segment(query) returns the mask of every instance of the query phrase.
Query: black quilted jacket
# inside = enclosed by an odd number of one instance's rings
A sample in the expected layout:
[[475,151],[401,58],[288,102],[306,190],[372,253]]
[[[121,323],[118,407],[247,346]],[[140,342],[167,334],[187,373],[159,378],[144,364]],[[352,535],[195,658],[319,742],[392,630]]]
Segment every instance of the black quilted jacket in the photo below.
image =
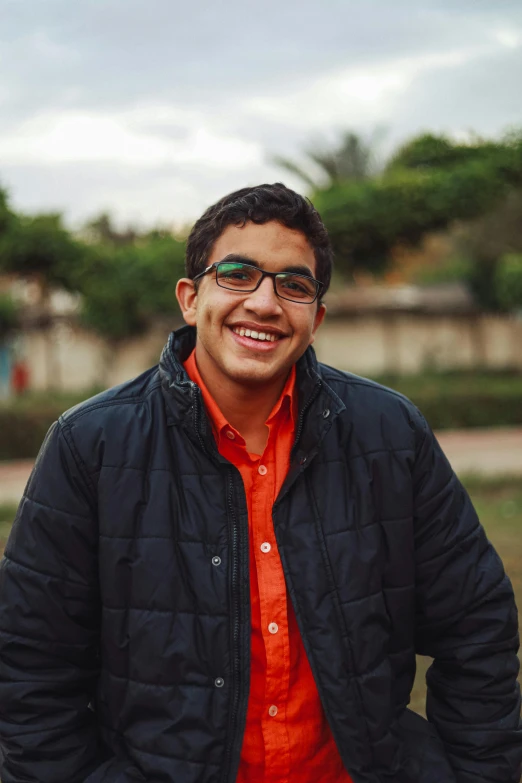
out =
[[[194,332],[187,327],[171,335],[158,367],[67,412],[48,434],[21,503],[0,571],[0,704],[1,776],[3,783],[128,783],[233,783],[237,772],[248,697],[250,636],[247,508],[240,473],[218,454],[197,386],[188,379],[180,363],[194,346]],[[519,780],[522,747],[516,679],[517,621],[511,586],[464,492],[421,415],[405,397],[363,379],[317,364],[311,348],[298,363],[300,414],[290,470],[273,510],[273,521],[289,592],[329,724],[346,767],[355,783],[512,783]],[[428,677],[428,722],[406,709],[414,677],[416,652],[435,658]]]

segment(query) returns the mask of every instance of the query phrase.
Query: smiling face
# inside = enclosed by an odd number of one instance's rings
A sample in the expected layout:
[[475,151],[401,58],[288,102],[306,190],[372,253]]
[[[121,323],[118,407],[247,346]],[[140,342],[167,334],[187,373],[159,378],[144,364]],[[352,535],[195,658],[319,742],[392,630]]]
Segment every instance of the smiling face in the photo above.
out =
[[[197,291],[194,282],[185,278],[178,282],[177,295],[185,321],[190,325],[197,327],[196,357],[199,370],[210,389],[216,384],[262,387],[282,387],[291,368],[313,341],[315,333],[324,318],[325,305],[296,303],[282,299],[275,294],[272,279],[266,276],[256,291],[249,293],[227,290],[217,285],[214,270],[200,279]],[[303,234],[274,221],[259,225],[249,221],[242,227],[228,225],[214,244],[208,264],[223,260],[230,255],[239,256],[263,270],[272,272],[297,271],[315,277],[316,265],[314,251]]]

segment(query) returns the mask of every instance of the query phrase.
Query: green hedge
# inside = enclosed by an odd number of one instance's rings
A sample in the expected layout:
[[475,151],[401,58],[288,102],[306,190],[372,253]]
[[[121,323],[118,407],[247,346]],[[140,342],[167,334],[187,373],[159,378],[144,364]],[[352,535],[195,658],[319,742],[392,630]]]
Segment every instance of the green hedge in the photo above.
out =
[[31,458],[35,457],[50,426],[64,410],[51,408],[22,410],[13,409],[3,406],[0,410],[0,460],[9,460]]
[[[376,380],[403,393],[418,406],[434,429],[498,426],[522,426],[522,374],[465,372],[441,374],[434,373],[415,376],[380,376]],[[0,460],[32,458],[36,455],[48,429],[63,411],[97,390],[81,395],[31,395],[18,401],[0,406]]]
[[522,426],[522,396],[520,392],[518,394],[497,396],[493,394],[478,393],[471,395],[454,394],[442,395],[436,398],[428,394],[417,394],[413,400],[422,412],[433,429],[451,429],[500,426]]
[[493,373],[455,372],[453,373],[436,373],[413,376],[384,376],[375,379],[380,382],[404,394],[412,400],[423,413],[433,429],[445,429],[502,426],[522,426],[522,373]]
[[6,403],[0,404],[0,460],[27,459],[35,458],[49,428],[64,411],[99,392],[98,388],[80,393],[59,393],[55,392],[29,393]]

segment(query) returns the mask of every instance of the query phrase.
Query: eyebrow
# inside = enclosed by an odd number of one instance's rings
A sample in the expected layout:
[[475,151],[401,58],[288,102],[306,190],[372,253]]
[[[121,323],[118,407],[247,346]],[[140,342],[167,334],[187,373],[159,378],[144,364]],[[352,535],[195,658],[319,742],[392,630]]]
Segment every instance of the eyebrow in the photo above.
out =
[[[224,257],[220,262],[241,263],[245,263],[264,271],[262,265],[257,260],[246,255],[231,253]],[[288,273],[301,274],[313,278],[312,270],[306,265],[289,265],[281,269],[279,273]]]

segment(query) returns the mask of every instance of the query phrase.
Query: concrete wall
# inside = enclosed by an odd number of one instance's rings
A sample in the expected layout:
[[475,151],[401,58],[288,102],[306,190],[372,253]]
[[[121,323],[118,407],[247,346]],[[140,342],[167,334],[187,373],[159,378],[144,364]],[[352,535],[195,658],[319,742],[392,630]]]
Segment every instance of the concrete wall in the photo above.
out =
[[325,323],[318,333],[315,346],[319,357],[326,363],[361,374],[379,374],[384,372],[415,373],[427,368],[448,369],[487,367],[494,369],[507,368],[522,368],[522,320],[511,317],[484,315],[427,315],[406,313],[394,314],[364,315],[352,318],[337,318]]
[[[448,369],[481,367],[522,369],[522,320],[509,317],[457,315],[441,316],[406,313],[327,318],[317,335],[315,347],[321,361],[358,374],[378,375],[385,372],[414,373],[427,368]],[[157,361],[169,331],[180,324],[159,324],[146,335],[112,345],[73,324],[61,321],[48,330],[26,332],[20,339],[18,348],[29,364],[31,389],[57,388],[79,390],[111,386],[138,375]]]
[[75,391],[113,386],[138,375],[157,362],[169,331],[168,327],[157,326],[145,335],[112,344],[73,324],[62,322],[54,325],[51,329],[26,332],[18,342],[17,350],[25,359],[29,367],[30,387],[36,390],[54,388]]

